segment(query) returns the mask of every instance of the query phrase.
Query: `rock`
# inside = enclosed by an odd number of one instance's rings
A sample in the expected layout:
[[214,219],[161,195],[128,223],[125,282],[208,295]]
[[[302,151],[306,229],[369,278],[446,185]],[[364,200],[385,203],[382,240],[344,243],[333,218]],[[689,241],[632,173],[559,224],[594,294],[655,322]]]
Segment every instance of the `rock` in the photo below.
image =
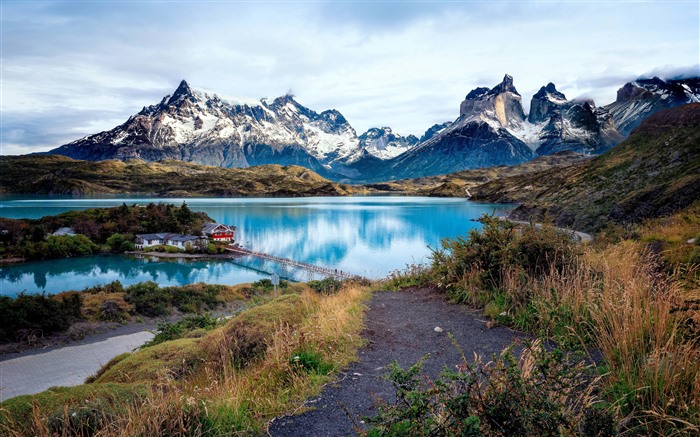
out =
[[434,329],[435,332],[440,333],[444,332],[444,331],[441,327],[437,326]]
[[694,238],[687,240],[686,244],[695,244],[697,240],[696,238]]

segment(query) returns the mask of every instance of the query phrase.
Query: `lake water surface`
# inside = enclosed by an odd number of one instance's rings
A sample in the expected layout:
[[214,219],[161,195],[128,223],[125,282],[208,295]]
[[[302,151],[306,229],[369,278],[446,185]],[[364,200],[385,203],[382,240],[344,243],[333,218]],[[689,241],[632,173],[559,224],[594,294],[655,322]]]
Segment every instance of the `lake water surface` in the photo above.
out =
[[[236,240],[242,245],[254,250],[378,279],[413,262],[427,262],[431,247],[437,247],[441,238],[462,235],[480,224],[473,220],[485,213],[503,214],[512,206],[469,202],[463,199],[384,196],[379,197],[260,198],[252,199],[215,198],[162,199],[129,197],[109,198],[67,198],[7,197],[0,199],[0,216],[11,218],[36,218],[68,211],[135,203],[166,202],[180,205],[185,201],[192,210],[205,212],[216,221],[237,227]],[[0,294],[15,295],[21,291],[54,293],[71,289],[78,289],[115,280],[128,284],[150,280],[166,285],[180,285],[197,282],[232,284],[255,281],[273,272],[295,280],[311,279],[306,272],[293,270],[277,264],[244,258],[237,260],[152,260],[114,255],[32,262],[0,268]]]

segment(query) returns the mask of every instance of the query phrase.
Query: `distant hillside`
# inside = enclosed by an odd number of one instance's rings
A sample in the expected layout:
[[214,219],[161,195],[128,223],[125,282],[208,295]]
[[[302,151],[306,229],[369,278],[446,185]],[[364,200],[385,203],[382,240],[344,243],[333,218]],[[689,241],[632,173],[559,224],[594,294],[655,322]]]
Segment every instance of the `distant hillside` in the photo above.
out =
[[474,199],[487,201],[523,203],[512,213],[515,218],[541,220],[546,215],[558,224],[584,230],[596,230],[608,221],[623,222],[637,222],[645,218],[668,214],[685,207],[700,198],[700,104],[694,103],[654,114],[641,123],[624,142],[602,155],[577,165],[505,178],[483,184],[473,191]]
[[163,196],[275,196],[279,197],[318,196],[335,196],[355,193],[359,189],[346,185],[330,182],[307,168],[295,166],[266,165],[240,169],[232,169],[188,163],[172,160],[146,163],[140,160],[132,160],[125,162],[112,160],[96,162],[74,160],[60,155],[30,155],[26,156],[0,156],[0,194],[122,194],[139,193]]
[[466,189],[471,190],[480,185],[497,179],[545,170],[555,167],[569,166],[591,158],[591,156],[571,151],[566,151],[548,155],[542,156],[522,164],[511,166],[504,165],[492,167],[468,170],[442,175],[364,185],[368,188],[380,191],[387,191],[402,192],[411,194],[438,197],[468,197]]

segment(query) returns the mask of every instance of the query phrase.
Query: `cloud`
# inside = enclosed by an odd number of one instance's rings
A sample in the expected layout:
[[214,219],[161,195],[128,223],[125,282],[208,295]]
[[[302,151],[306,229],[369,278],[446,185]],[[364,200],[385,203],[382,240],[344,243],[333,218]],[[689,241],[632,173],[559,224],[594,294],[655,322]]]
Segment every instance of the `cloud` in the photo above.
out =
[[683,79],[696,77],[700,77],[700,64],[694,64],[696,65],[682,67],[667,65],[653,69],[639,76],[640,79],[647,78],[659,77],[665,80],[679,79]]
[[[697,62],[699,5],[692,2],[641,3],[563,2],[216,2],[8,2],[2,2],[2,134],[13,137],[14,150],[55,147],[88,133],[109,129],[175,89],[181,79],[222,94],[256,98],[281,96],[292,88],[300,102],[317,111],[334,108],[342,112],[359,133],[373,126],[386,125],[403,134],[421,135],[431,124],[456,119],[460,102],[473,87],[497,85],[505,73],[513,75],[526,107],[532,94],[551,80],[568,96],[593,95],[598,105],[613,101],[618,87],[645,72],[660,71],[658,76],[685,74],[699,67],[679,68]],[[6,138],[2,154],[9,153]]]

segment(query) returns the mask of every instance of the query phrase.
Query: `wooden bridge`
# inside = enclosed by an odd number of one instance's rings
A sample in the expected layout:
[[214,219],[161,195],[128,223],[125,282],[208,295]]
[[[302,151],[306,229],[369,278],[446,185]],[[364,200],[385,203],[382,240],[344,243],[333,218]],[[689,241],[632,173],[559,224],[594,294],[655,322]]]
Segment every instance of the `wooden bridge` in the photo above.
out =
[[360,276],[341,271],[337,269],[332,269],[318,266],[311,264],[275,256],[268,254],[254,251],[236,246],[229,246],[225,249],[232,253],[256,257],[262,259],[273,261],[285,265],[291,266],[302,269],[328,277],[332,277],[337,279],[360,280],[365,278]]

